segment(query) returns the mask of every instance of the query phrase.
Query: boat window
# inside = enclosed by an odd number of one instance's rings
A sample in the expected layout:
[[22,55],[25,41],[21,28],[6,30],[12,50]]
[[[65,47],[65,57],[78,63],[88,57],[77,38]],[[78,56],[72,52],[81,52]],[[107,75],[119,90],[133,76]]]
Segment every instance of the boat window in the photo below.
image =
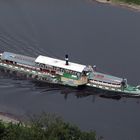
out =
[[11,64],[13,64],[13,61],[10,61]]
[[53,70],[50,72],[53,74],[55,74],[55,71]]
[[77,74],[78,79],[81,75],[80,73],[77,73]]
[[84,76],[86,76],[86,71],[83,71],[82,74]]

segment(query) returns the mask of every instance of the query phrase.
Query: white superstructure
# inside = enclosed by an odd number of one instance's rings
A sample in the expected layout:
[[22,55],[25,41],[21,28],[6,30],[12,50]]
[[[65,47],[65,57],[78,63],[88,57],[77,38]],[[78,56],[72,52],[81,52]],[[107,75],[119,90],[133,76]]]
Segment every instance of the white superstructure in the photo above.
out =
[[77,72],[81,72],[80,73],[86,68],[86,65],[83,65],[75,63],[69,62],[69,65],[66,65],[66,62],[63,60],[53,58],[40,55],[36,58],[35,62],[38,63],[48,65],[55,67],[61,68]]

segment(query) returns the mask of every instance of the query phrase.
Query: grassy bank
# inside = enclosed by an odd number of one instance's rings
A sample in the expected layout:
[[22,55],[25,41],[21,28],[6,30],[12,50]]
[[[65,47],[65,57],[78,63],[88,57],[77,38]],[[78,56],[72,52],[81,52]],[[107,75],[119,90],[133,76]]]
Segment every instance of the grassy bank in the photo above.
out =
[[117,1],[126,3],[131,4],[133,4],[140,5],[140,0],[117,0]]
[[102,3],[107,3],[108,4],[120,6],[126,8],[133,10],[140,11],[140,0],[96,0],[97,2]]
[[8,123],[6,122],[0,121],[0,140],[96,140],[96,136],[95,132],[92,131],[88,132],[82,131],[77,127],[68,123],[64,122],[61,118],[57,117],[54,115],[44,114],[46,115],[43,115],[35,117],[35,116],[30,119],[31,120],[25,123],[24,124],[19,122],[17,123],[11,123],[13,122]]

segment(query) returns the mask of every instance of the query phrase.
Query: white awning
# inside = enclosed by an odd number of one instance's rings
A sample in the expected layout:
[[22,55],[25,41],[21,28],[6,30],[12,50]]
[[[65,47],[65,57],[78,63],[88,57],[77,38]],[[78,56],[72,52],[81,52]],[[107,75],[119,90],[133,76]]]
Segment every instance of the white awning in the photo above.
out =
[[87,65],[83,65],[75,63],[69,62],[69,65],[66,65],[66,62],[63,60],[61,60],[53,58],[40,55],[40,56],[37,57],[35,61],[37,63],[42,63],[43,64],[52,66],[61,68],[74,71],[78,72],[82,72],[86,66]]

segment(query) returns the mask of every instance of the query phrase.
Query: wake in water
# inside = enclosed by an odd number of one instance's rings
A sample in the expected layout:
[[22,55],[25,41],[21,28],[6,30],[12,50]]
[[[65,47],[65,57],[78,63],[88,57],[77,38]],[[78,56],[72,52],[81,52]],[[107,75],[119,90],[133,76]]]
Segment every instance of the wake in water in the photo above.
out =
[[[30,15],[30,13],[26,13],[26,11],[22,9],[26,9],[19,1],[15,0],[11,3],[10,1],[6,3],[5,3],[8,7],[9,5],[9,12],[11,12],[12,13],[14,18],[8,22],[6,22],[6,24],[1,22],[0,25],[0,31],[1,29],[0,36],[0,50],[3,51],[7,51],[16,52],[28,55],[36,56],[45,52],[45,50],[41,48],[40,47],[39,37],[38,37],[35,24]],[[4,18],[8,19],[10,15],[11,16],[10,14],[6,17]],[[1,11],[4,13],[5,11],[6,10]]]

